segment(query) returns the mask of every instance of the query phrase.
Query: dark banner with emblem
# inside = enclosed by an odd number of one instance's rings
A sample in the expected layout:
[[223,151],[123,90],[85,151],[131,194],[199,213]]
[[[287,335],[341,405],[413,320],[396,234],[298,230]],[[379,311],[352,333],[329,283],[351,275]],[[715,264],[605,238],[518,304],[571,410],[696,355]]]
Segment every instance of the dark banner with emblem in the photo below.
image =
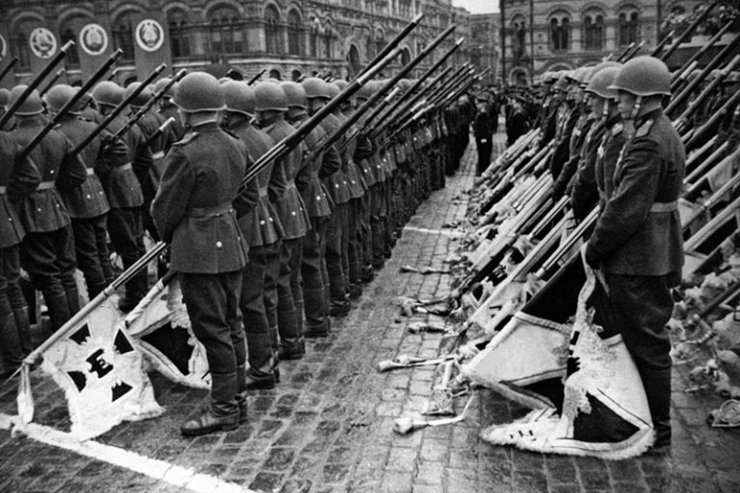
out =
[[[60,42],[51,25],[40,22],[28,23],[30,27],[30,31],[26,33],[29,45],[29,53],[30,77],[27,79],[32,79],[46,67],[54,56],[58,53],[61,46]],[[56,70],[53,70],[41,83],[39,87],[43,88],[49,80],[55,76]],[[57,70],[64,66],[64,61],[58,65]],[[26,79],[23,83],[29,82]]]
[[138,80],[143,80],[160,64],[165,63],[171,68],[171,55],[169,38],[165,26],[167,26],[165,14],[161,11],[152,11],[134,16],[134,30],[133,34],[135,50],[136,71]]
[[81,73],[80,78],[83,83],[91,77],[109,57],[113,50],[112,46],[111,31],[106,19],[95,20],[87,19],[76,19],[74,26],[75,33],[78,33],[76,41],[77,44],[76,48],[79,55]]

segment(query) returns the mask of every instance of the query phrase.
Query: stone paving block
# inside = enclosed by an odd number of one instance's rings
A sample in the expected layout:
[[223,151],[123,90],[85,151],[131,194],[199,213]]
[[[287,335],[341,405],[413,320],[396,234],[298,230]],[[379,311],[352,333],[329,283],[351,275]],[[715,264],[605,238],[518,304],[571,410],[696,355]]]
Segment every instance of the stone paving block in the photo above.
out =
[[429,437],[425,437],[422,443],[420,454],[421,459],[428,461],[443,461],[447,459],[448,453],[448,444],[444,441]]
[[445,466],[442,462],[426,460],[419,460],[417,470],[414,479],[414,484],[442,485],[445,470]]
[[547,491],[547,478],[544,471],[539,472],[531,471],[512,471],[512,481],[513,490],[519,493],[531,493]]
[[381,491],[387,493],[409,493],[412,489],[412,473],[388,472],[384,475],[380,488],[372,491]]
[[398,447],[391,448],[387,463],[386,469],[390,471],[412,472],[416,469],[417,450],[412,448]]

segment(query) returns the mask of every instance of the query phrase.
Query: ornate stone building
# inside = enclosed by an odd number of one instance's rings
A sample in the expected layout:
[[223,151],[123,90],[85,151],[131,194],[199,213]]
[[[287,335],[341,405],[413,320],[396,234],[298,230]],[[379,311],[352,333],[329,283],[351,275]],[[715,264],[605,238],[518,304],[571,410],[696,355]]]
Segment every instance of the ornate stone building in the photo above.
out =
[[500,75],[499,52],[500,14],[496,13],[490,14],[475,14],[470,17],[471,34],[470,41],[470,54],[471,62],[479,72],[489,67],[492,68],[482,83],[486,84],[494,84],[499,79]]
[[[69,81],[80,78],[79,34],[82,27],[92,22],[102,26],[112,47],[123,50],[117,77],[121,81],[133,79],[138,65],[141,78],[140,50],[136,45],[140,29],[156,41],[157,27],[148,30],[140,24],[142,16],[156,20],[162,28],[166,51],[162,57],[171,67],[192,69],[209,68],[216,73],[234,67],[249,76],[266,67],[273,77],[296,79],[302,75],[315,73],[345,76],[355,73],[377,54],[419,11],[425,14],[423,21],[402,43],[403,50],[386,75],[412,58],[451,23],[458,23],[457,30],[434,55],[450,47],[460,35],[469,37],[469,12],[451,5],[451,0],[101,0],[80,1],[48,0],[3,0],[0,4],[0,35],[5,45],[5,57],[15,56],[19,58],[15,71],[17,81],[34,72],[33,54],[52,34],[58,47],[70,39],[78,42],[65,61],[67,68],[66,76]],[[461,63],[469,58],[469,48],[466,44],[455,56],[452,63]],[[415,76],[434,61],[433,56],[418,67]],[[41,37],[36,32],[39,27],[45,28]],[[14,83],[6,76],[4,84]]]
[[500,0],[501,15],[504,28],[502,38],[504,56],[503,69],[510,84],[528,84],[537,76],[548,70],[572,69],[579,66],[596,64],[611,53],[621,52],[633,42],[645,42],[644,52],[657,45],[660,30],[665,31],[667,22],[689,16],[696,8],[711,2],[703,0]]

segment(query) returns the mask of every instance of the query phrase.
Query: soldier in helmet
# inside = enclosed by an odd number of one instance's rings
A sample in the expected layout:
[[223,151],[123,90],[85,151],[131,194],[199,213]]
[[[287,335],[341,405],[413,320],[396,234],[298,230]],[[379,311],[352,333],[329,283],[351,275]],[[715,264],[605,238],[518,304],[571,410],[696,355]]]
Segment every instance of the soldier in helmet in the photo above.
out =
[[[176,141],[181,140],[184,136],[186,131],[179,119],[177,113],[177,107],[172,101],[172,97],[174,94],[174,90],[177,84],[175,86],[170,88],[159,101],[159,113],[164,121],[172,117],[174,120],[170,127],[174,136],[173,140]],[[165,86],[171,82],[171,78],[162,78],[155,83],[154,92],[157,93],[161,91]]]
[[[277,326],[280,337],[279,347],[275,348],[283,358],[292,359],[300,358],[306,352],[302,326],[303,316],[303,295],[301,283],[301,274],[303,239],[310,227],[310,219],[302,198],[296,186],[296,178],[308,164],[302,160],[303,151],[302,144],[292,150],[274,165],[282,167],[285,174],[286,182],[285,193],[276,199],[274,203],[283,231],[279,277],[277,281],[278,304],[277,319]],[[255,106],[257,122],[261,129],[277,142],[282,141],[296,130],[284,120],[285,113],[288,109],[286,95],[279,83],[263,82],[255,85]],[[274,335],[273,342],[277,342]]]
[[[277,300],[276,280],[279,275],[282,229],[278,215],[273,206],[273,201],[284,194],[287,184],[283,168],[270,161],[239,196],[235,203],[241,231],[249,248],[247,264],[244,269],[240,304],[247,341],[249,369],[245,370],[243,366],[237,367],[237,378],[239,382],[246,381],[247,390],[255,388],[273,388],[276,382],[277,355],[273,347],[270,320],[276,320]],[[251,160],[259,158],[275,145],[274,139],[250,123],[255,113],[255,91],[245,83],[230,80],[222,84],[226,107],[222,123],[223,127],[246,144]],[[266,280],[269,275],[272,280],[269,292],[266,288]],[[268,304],[272,313],[268,316]]]
[[[73,152],[73,145],[66,136],[57,130],[51,130],[31,152],[31,158],[37,166],[41,175],[41,181],[35,191],[24,196],[18,211],[26,233],[20,253],[21,265],[28,272],[32,286],[43,293],[51,320],[52,329],[57,331],[79,308],[79,297],[74,274],[76,267],[73,236],[68,212],[60,194],[60,190],[69,190],[82,184],[87,177],[84,163]],[[25,147],[46,124],[41,99],[37,91],[33,91],[18,108],[15,114],[17,124],[12,133],[19,146]],[[22,95],[27,86],[20,85],[11,90],[10,105]]]
[[[335,207],[330,218],[327,228],[326,262],[329,279],[329,313],[333,316],[345,316],[349,313],[350,307],[347,297],[344,268],[347,256],[347,209],[351,196],[346,175],[341,167],[324,178],[324,183]],[[329,89],[325,86],[327,82],[315,77],[305,79],[301,84],[306,92],[308,103],[308,110],[311,115],[320,110],[330,98]],[[330,114],[318,124],[324,132],[330,133],[339,126],[339,122],[335,115]],[[333,152],[338,153],[336,146]]]
[[670,446],[671,347],[665,324],[670,319],[673,307],[670,288],[679,282],[683,259],[683,247],[680,221],[677,204],[685,172],[685,153],[680,137],[663,111],[662,99],[670,94],[671,75],[663,61],[649,56],[639,56],[625,63],[610,87],[617,90],[619,110],[623,119],[634,119],[635,134],[628,140],[616,165],[613,194],[607,201],[585,250],[585,259],[590,266],[603,272],[606,289],[597,291],[596,308],[597,316],[613,319],[610,326],[618,328],[635,362],[644,385],[656,435],[656,446]]
[[[306,233],[303,243],[303,254],[301,270],[303,285],[304,308],[306,325],[304,333],[305,337],[323,337],[329,334],[330,326],[328,299],[325,294],[328,289],[329,278],[325,261],[327,224],[332,212],[331,200],[320,179],[330,175],[341,167],[341,161],[333,146],[316,156],[304,167],[296,178],[296,185],[302,196],[311,221],[311,227]],[[288,110],[286,116],[291,124],[298,127],[308,119],[306,93],[302,85],[295,82],[285,82],[281,84],[287,96]],[[303,159],[308,159],[316,151],[326,134],[320,127],[316,127],[303,139],[306,151]]]
[[10,90],[4,88],[0,88],[0,118],[2,118],[6,112],[7,105],[10,97]]
[[248,154],[244,143],[221,130],[218,123],[219,113],[225,108],[223,92],[214,76],[201,72],[185,75],[175,93],[174,101],[178,106],[183,126],[191,131],[186,138],[173,146],[165,159],[165,169],[160,186],[151,206],[152,217],[163,239],[171,244],[171,266],[181,277],[182,291],[194,334],[205,347],[211,378],[211,393],[207,404],[182,424],[181,431],[186,436],[200,435],[216,431],[236,429],[246,412],[246,383],[237,370],[245,365],[246,349],[240,320],[239,305],[243,269],[247,260],[247,247],[240,232],[233,204],[239,192],[239,185],[245,173]]
[[[62,191],[62,196],[70,214],[78,265],[84,275],[90,300],[100,293],[113,278],[107,243],[107,215],[111,207],[98,174],[102,168],[104,175],[117,165],[127,163],[127,146],[119,140],[103,143],[111,136],[105,131],[80,151],[80,156],[86,166],[87,178],[80,186]],[[58,128],[76,147],[96,129],[97,125],[79,118],[80,104],[70,110],[60,119]],[[45,96],[47,107],[52,114],[57,112],[78,92],[75,88],[63,84],[52,87]]]
[[[121,258],[124,268],[130,267],[145,253],[142,212],[142,208],[144,201],[140,183],[135,174],[133,163],[151,161],[151,156],[146,146],[143,134],[137,126],[132,126],[121,138],[127,149],[127,160],[123,163],[117,162],[108,170],[101,170],[100,177],[107,194],[111,209],[108,214],[108,230],[113,249]],[[99,112],[104,117],[112,111],[124,98],[124,89],[110,81],[104,81],[97,84],[91,94]],[[126,312],[134,308],[148,291],[147,272],[142,271],[126,284],[124,297],[119,302],[119,309]],[[124,127],[127,121],[120,113],[108,126],[108,130],[114,134]]]
[[25,356],[32,350],[31,343],[28,306],[19,285],[20,271],[20,250],[25,234],[18,207],[25,196],[33,194],[41,180],[41,176],[35,164],[27,157],[23,160],[17,159],[21,148],[10,133],[0,130],[0,160],[3,164],[0,168],[0,355],[2,355],[3,367],[0,373],[0,380],[7,378],[20,366]]

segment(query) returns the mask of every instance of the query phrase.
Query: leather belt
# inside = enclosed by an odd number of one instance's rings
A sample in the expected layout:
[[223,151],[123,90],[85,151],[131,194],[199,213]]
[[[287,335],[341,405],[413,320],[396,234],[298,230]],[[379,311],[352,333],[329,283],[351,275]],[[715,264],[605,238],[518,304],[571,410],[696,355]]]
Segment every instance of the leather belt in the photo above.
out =
[[3,195],[7,194],[7,186],[0,186],[0,195]]
[[36,190],[39,191],[49,190],[54,188],[55,186],[55,181],[46,181],[39,183]]
[[92,168],[86,168],[86,172],[88,176],[95,175],[95,170]]
[[116,173],[121,173],[125,171],[130,170],[132,169],[132,165],[131,163],[127,163],[123,165],[115,168],[113,168],[113,172]]
[[228,213],[233,210],[231,202],[226,203],[213,206],[203,207],[197,207],[189,208],[186,213],[187,216],[192,218],[213,217]]
[[152,158],[155,160],[163,159],[165,156],[165,152],[163,151],[159,151],[157,152],[152,154]]
[[676,211],[678,210],[678,201],[671,201],[673,202],[657,203],[653,204],[650,209],[650,213],[664,213]]
[[268,187],[259,187],[258,189],[259,197],[268,197]]

